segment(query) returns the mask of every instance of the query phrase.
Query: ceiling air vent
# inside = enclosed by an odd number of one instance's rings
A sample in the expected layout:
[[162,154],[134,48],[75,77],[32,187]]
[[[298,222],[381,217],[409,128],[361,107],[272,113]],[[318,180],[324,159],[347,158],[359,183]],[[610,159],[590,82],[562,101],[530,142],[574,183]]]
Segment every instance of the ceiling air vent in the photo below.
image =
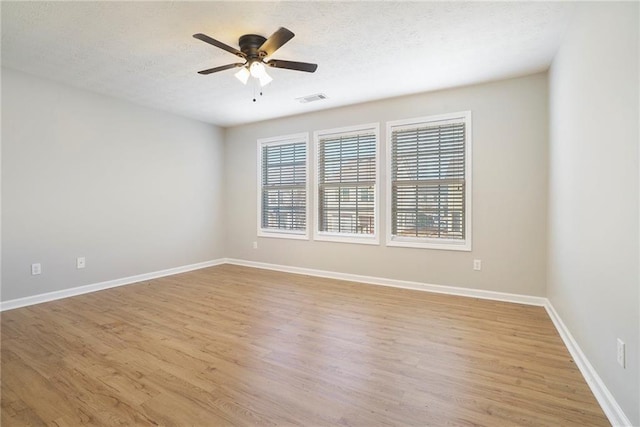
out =
[[306,96],[300,98],[296,98],[297,101],[303,104],[316,101],[327,99],[326,95],[321,93],[317,93],[319,94],[315,94]]

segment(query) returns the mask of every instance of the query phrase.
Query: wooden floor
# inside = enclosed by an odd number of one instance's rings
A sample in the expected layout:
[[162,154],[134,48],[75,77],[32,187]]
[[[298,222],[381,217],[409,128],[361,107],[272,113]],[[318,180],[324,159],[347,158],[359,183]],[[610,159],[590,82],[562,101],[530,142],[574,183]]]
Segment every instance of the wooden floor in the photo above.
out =
[[518,425],[529,426],[592,426],[609,425],[543,308],[360,284],[225,265],[1,313],[1,424],[5,427],[16,425],[145,425],[210,426],[235,425],[372,426]]

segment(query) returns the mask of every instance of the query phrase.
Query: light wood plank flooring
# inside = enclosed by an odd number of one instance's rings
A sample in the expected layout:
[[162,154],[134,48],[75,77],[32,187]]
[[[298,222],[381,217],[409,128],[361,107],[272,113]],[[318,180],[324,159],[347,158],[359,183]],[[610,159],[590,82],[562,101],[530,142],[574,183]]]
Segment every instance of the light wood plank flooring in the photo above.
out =
[[543,308],[345,282],[229,265],[225,265],[1,313],[1,426],[28,425],[141,425],[212,426],[235,425],[372,426],[518,425],[529,426],[597,426],[609,424],[563,344]]

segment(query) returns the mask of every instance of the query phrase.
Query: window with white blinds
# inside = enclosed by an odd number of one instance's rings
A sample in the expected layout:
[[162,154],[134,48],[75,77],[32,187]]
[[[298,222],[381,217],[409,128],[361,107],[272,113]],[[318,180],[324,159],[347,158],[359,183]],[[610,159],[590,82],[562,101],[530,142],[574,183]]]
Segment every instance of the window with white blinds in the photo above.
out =
[[470,112],[393,122],[388,123],[389,162],[389,245],[449,249],[470,250],[470,190],[471,186],[470,155]]
[[319,240],[327,240],[348,241],[360,243],[378,243],[377,222],[378,154],[378,124],[369,125],[315,132],[315,140],[317,148],[317,189],[316,200],[317,214],[315,232],[315,238]]
[[308,134],[299,134],[285,137],[259,140],[258,144],[259,156],[259,216],[258,235],[274,237],[307,238],[307,212],[308,204],[307,175],[308,167],[307,156]]

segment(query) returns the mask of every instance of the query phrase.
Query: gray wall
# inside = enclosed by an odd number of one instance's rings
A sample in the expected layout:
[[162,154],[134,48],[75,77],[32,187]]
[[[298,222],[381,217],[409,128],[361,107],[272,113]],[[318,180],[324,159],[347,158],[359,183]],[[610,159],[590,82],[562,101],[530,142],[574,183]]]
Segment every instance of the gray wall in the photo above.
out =
[[[639,165],[638,98],[640,94],[638,59],[638,3],[620,4],[587,4],[575,19],[552,65],[550,73],[550,159],[548,268],[548,297],[594,367],[634,425],[640,425],[639,319]],[[616,340],[619,336],[627,344],[627,369],[622,369],[616,362]]]
[[[133,105],[123,101],[70,88],[3,68],[2,75],[2,301],[220,258],[224,256],[223,220],[222,216],[223,176],[222,164],[224,149],[222,131],[210,125]],[[42,275],[30,276],[30,264],[37,262],[42,263]],[[75,264],[77,256],[86,256],[86,270],[76,270]]]
[[[227,224],[229,231],[226,248],[228,257],[339,272],[538,296],[545,296],[546,247],[547,142],[548,138],[548,90],[546,73],[521,78],[431,93],[409,96],[229,128],[225,135],[225,153]],[[416,249],[352,244],[256,237],[257,215],[256,140],[260,138],[375,122],[381,122],[381,139],[384,144],[386,121],[459,111],[472,110],[473,145],[473,252]],[[481,272],[471,270],[474,258],[483,260],[483,267]],[[386,227],[385,211],[381,211],[381,231]],[[381,188],[382,201],[386,200],[384,184]],[[252,248],[252,241],[258,241],[258,250]]]

